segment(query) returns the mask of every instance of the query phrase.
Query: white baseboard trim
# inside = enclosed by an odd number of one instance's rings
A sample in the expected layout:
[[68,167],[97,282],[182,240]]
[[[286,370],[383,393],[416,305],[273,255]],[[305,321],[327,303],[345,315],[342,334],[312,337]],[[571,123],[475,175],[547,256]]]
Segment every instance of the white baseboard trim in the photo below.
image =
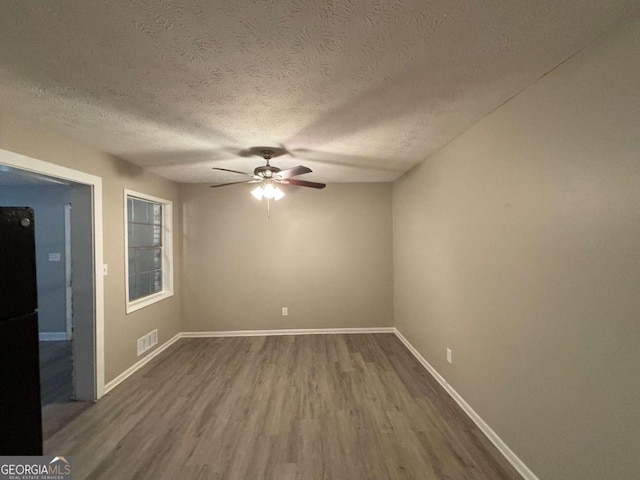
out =
[[39,332],[39,341],[64,341],[68,340],[66,332]]
[[183,334],[179,333],[148,354],[104,386],[104,394],[108,393],[134,373],[181,338]]
[[540,480],[507,445],[498,435],[473,409],[463,398],[435,369],[413,346],[395,327],[394,333],[421,364],[441,385],[445,390],[496,447],[500,452],[511,464],[525,480]]
[[287,329],[265,330],[218,331],[208,331],[186,332],[181,333],[182,338],[230,337],[265,336],[299,335],[322,334],[352,334],[375,333],[396,333],[395,327],[375,327],[373,328],[335,328],[313,329]]

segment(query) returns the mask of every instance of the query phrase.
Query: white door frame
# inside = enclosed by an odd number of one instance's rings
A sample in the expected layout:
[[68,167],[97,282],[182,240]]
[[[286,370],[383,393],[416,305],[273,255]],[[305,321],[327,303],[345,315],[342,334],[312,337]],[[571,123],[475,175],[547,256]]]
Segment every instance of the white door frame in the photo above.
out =
[[66,340],[69,341],[73,339],[73,325],[72,320],[73,316],[72,305],[72,286],[71,253],[71,212],[72,206],[68,202],[65,206],[65,258],[65,277],[66,309]]
[[95,371],[95,397],[99,400],[104,394],[105,377],[104,338],[104,289],[103,266],[103,225],[102,192],[102,178],[94,175],[29,157],[6,150],[0,148],[0,166],[2,164],[38,174],[42,174],[90,186],[92,191],[93,243],[94,283],[94,321],[95,343],[94,359]]

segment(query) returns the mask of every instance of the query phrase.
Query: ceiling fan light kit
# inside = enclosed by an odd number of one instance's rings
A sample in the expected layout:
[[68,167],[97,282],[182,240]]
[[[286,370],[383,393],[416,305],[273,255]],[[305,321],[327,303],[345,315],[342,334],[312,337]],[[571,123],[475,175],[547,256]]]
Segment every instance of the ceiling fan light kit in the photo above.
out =
[[269,149],[261,149],[260,154],[267,163],[263,166],[259,166],[255,168],[253,174],[243,172],[235,170],[214,167],[213,169],[243,175],[251,179],[240,181],[213,185],[210,187],[214,188],[244,183],[255,183],[260,184],[250,192],[258,200],[267,199],[268,207],[270,213],[269,201],[273,199],[277,201],[283,198],[285,194],[278,186],[277,184],[307,187],[319,189],[325,188],[327,184],[293,179],[292,177],[313,172],[309,168],[301,165],[291,168],[283,170],[275,166],[270,165],[270,161],[273,157],[274,151]]
[[251,191],[251,194],[258,200],[262,200],[262,198],[273,199],[277,201],[284,197],[285,193],[276,186],[270,183],[263,186],[259,186]]

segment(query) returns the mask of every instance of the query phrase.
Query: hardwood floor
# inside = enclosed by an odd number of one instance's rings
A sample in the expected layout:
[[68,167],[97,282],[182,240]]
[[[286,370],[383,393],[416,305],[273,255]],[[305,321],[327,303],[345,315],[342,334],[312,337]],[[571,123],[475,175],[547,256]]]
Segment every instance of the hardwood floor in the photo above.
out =
[[45,454],[72,456],[74,479],[125,479],[132,478],[325,480],[398,479],[514,479],[521,478],[393,334],[362,334],[182,339],[66,426],[45,443]]

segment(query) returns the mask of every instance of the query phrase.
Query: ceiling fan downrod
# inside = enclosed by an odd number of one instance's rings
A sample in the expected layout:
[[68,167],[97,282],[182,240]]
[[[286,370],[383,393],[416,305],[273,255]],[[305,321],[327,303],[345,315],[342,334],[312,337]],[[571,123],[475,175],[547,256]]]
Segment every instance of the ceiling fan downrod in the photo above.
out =
[[267,164],[267,166],[271,166],[269,164],[269,162],[273,157],[274,152],[273,150],[265,149],[260,151]]
[[269,179],[273,177],[282,170],[277,167],[270,165],[270,160],[273,156],[274,150],[265,149],[260,151],[263,157],[266,162],[266,165],[257,167],[254,171],[254,175]]

